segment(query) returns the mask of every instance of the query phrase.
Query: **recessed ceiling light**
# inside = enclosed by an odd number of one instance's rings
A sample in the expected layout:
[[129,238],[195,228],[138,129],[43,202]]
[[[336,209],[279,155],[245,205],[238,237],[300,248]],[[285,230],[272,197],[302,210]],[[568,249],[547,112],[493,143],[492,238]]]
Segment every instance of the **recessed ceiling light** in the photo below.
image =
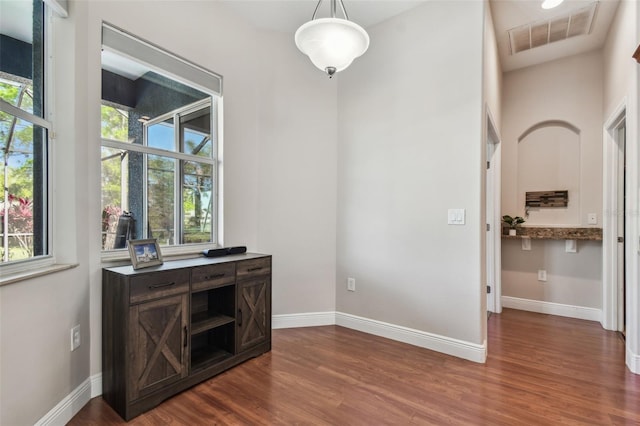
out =
[[551,9],[556,7],[560,5],[565,0],[544,0],[541,6],[544,9]]

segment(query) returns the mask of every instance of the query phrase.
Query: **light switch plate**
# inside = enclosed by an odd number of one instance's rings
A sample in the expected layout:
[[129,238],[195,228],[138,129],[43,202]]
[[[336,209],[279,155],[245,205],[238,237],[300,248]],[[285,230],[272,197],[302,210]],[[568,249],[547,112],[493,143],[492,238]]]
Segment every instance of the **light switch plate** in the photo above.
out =
[[587,221],[589,225],[596,225],[597,223],[597,214],[595,213],[589,213],[587,216]]
[[530,251],[531,249],[531,238],[529,237],[522,237],[521,242],[522,250],[525,251]]
[[453,225],[464,225],[465,223],[465,209],[449,209],[448,212],[448,224]]

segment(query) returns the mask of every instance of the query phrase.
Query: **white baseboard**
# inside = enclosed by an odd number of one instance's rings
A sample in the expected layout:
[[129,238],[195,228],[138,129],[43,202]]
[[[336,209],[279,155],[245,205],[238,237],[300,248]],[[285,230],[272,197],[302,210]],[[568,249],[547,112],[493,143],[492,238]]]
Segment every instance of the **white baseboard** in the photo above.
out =
[[337,323],[335,319],[336,313],[334,312],[313,312],[309,313],[288,314],[278,315],[272,315],[272,328],[275,329],[290,328],[307,327],[333,325]]
[[276,315],[272,316],[272,329],[333,325],[338,325],[371,334],[410,344],[477,362],[484,363],[486,359],[486,342],[482,345],[475,344],[388,323],[339,312],[316,312],[308,313]]
[[89,378],[91,383],[91,398],[94,398],[102,395],[102,373],[99,373],[94,375]]
[[34,425],[38,426],[64,426],[88,403],[91,398],[91,378],[87,378],[83,383],[74,390],[52,409]]
[[502,295],[501,299],[503,307],[528,311],[532,312],[548,314],[593,321],[602,322],[602,312],[600,309],[548,302],[512,297]]
[[378,336],[387,338],[465,359],[483,364],[486,360],[487,353],[486,342],[483,344],[476,344],[401,326],[344,313],[336,312],[336,324],[342,326]]
[[634,354],[627,346],[626,353],[626,364],[630,371],[634,373],[635,374],[640,374],[640,355],[636,354]]

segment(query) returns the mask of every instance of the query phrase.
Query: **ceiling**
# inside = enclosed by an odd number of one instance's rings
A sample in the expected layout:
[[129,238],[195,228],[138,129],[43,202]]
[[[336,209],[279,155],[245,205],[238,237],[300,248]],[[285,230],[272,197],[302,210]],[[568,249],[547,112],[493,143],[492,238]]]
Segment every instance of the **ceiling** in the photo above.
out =
[[[617,8],[619,0],[567,0],[557,8],[545,10],[540,7],[541,1],[529,0],[490,0],[500,59],[503,71],[509,71],[597,49],[603,45]],[[577,36],[538,47],[511,55],[507,31],[526,24],[531,24],[555,18],[587,7],[597,2],[597,6],[589,34]]]
[[[603,44],[614,16],[619,0],[567,0],[557,8],[545,10],[540,7],[541,0],[489,0],[495,27],[500,59],[503,71],[509,71],[600,48]],[[531,24],[556,17],[588,6],[597,2],[597,7],[589,34],[573,37],[511,55],[510,50],[508,31],[525,24]],[[310,19],[317,4],[317,0],[220,0],[239,15],[259,28],[290,33],[292,37],[298,27]],[[430,1],[457,1],[455,0],[343,0],[350,19],[366,28],[375,25]],[[24,32],[25,25],[19,25],[26,20],[30,20],[30,0],[0,0],[0,27],[3,33],[25,41],[30,41],[30,34]],[[328,16],[330,0],[323,0],[318,13],[319,17]]]
[[[260,28],[291,33],[295,33],[298,27],[310,20],[318,1],[314,0],[221,0],[254,25]],[[366,28],[382,22],[431,0],[343,0],[349,19]],[[330,17],[330,0],[323,0],[318,11],[317,17]],[[338,6],[337,17],[343,17]]]
[[[542,0],[490,0],[502,70],[509,71],[597,49],[603,45],[617,7],[619,0],[567,0],[557,8],[546,10],[541,8]],[[588,6],[597,3],[597,8],[589,34],[574,37],[518,53],[514,55],[510,54],[508,31],[516,27],[554,18]],[[310,19],[317,4],[317,0],[223,0],[230,8],[256,26],[260,28],[294,34],[297,28]],[[455,0],[344,0],[345,6],[351,20],[366,28],[377,24],[430,1],[457,1]],[[318,15],[328,17],[330,0],[323,0]]]

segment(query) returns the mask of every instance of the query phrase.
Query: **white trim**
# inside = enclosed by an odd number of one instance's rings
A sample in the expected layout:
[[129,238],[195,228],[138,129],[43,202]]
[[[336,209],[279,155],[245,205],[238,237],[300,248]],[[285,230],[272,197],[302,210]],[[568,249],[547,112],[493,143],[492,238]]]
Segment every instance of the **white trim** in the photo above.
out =
[[585,307],[549,302],[512,297],[506,296],[502,296],[502,303],[503,307],[533,312],[560,316],[580,319],[601,322],[602,318],[602,310],[595,308]]
[[30,269],[28,268],[14,272],[10,272],[0,268],[2,272],[0,276],[0,286],[8,285],[22,281],[27,280],[77,267],[79,264],[63,264],[47,263],[42,266],[37,266],[40,264],[29,263]]
[[291,314],[273,315],[272,320],[272,329],[278,329],[308,327],[318,326],[335,325],[336,323],[336,312],[313,312],[311,313],[303,313]]
[[[203,250],[222,247],[221,245],[217,245],[214,243],[196,243],[192,244],[186,244],[170,246],[162,246],[161,249],[163,260],[166,261],[197,257],[201,257]],[[127,248],[123,249],[117,249],[105,251],[101,251],[101,260],[103,264],[117,262],[130,262],[130,255]]]
[[483,344],[476,344],[452,338],[392,324],[384,322],[339,312],[336,312],[336,324],[342,326],[374,335],[387,338],[465,359],[479,363],[486,362],[487,350],[486,340]]
[[488,233],[487,238],[493,238],[493,263],[494,273],[491,299],[493,303],[492,309],[486,309],[496,313],[502,313],[502,308],[501,297],[502,291],[501,272],[502,268],[501,257],[501,244],[502,240],[501,236],[502,226],[501,200],[502,190],[501,179],[502,173],[502,144],[500,132],[496,125],[491,111],[488,104],[485,103],[486,118],[485,141],[485,145],[493,140],[495,147],[491,161],[492,161],[493,185],[493,217],[491,222],[493,229]]
[[48,426],[65,425],[88,403],[91,398],[91,378],[87,378],[83,383],[74,390],[37,422],[34,424],[37,426]]
[[337,325],[374,335],[387,338],[480,363],[485,363],[487,354],[487,341],[480,345],[464,341],[401,326],[340,312],[313,312],[309,313],[274,315],[272,319],[272,328],[277,329],[333,325]]
[[618,244],[617,239],[618,229],[617,215],[618,195],[617,191],[618,171],[618,150],[617,141],[611,133],[618,125],[620,121],[627,113],[627,103],[625,98],[622,103],[616,108],[603,127],[603,213],[602,217],[603,229],[603,291],[602,296],[603,304],[602,327],[609,330],[618,330],[618,298],[617,294],[618,288],[617,266],[618,260]]
[[68,0],[44,0],[44,2],[47,6],[51,8],[54,13],[58,16],[62,18],[68,18],[69,15],[68,10]]
[[90,379],[91,385],[90,383],[91,389],[91,398],[94,398],[102,395],[102,379],[103,375],[102,372],[101,372],[94,375],[90,376],[89,381]]
[[636,374],[640,374],[640,355],[636,354],[634,354],[627,346],[626,353],[626,359],[625,361],[627,366],[630,370],[631,372]]
[[102,23],[102,48],[109,51],[114,52],[126,58],[145,65],[162,75],[171,77],[190,86],[207,93],[221,95],[223,82],[221,76],[180,56],[159,47],[152,43],[105,22]]

